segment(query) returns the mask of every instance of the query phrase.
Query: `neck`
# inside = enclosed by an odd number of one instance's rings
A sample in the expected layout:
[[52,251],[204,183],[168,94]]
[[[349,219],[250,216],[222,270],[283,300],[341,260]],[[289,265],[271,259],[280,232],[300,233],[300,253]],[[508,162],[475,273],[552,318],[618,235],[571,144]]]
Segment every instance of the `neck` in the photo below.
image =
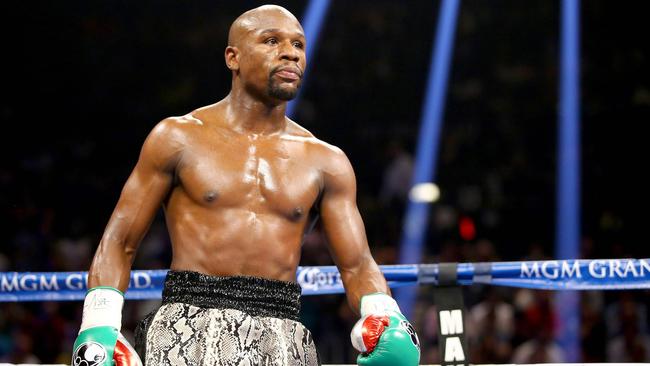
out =
[[241,88],[233,88],[230,93],[226,98],[227,102],[227,119],[230,125],[237,131],[242,133],[265,134],[270,134],[282,131],[286,126],[285,112],[287,103],[283,101],[265,101],[251,95]]

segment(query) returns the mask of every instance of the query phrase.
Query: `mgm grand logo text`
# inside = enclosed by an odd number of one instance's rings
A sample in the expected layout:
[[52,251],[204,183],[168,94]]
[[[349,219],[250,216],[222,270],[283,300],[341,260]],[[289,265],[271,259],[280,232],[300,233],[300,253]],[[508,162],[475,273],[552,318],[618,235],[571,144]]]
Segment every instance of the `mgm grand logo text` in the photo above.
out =
[[609,278],[635,278],[644,277],[650,273],[650,264],[647,259],[641,259],[639,260],[602,260],[580,261],[566,261],[560,260],[533,262],[522,262],[520,270],[520,278],[544,278],[548,279],[569,278],[578,278],[589,277],[598,279]]
[[[0,292],[31,291],[49,291],[72,290],[85,290],[87,287],[87,274],[77,273],[66,274],[48,273],[28,273],[24,274],[14,273],[2,273],[0,276]],[[133,272],[128,288],[142,289],[152,287],[152,277],[147,273]]]

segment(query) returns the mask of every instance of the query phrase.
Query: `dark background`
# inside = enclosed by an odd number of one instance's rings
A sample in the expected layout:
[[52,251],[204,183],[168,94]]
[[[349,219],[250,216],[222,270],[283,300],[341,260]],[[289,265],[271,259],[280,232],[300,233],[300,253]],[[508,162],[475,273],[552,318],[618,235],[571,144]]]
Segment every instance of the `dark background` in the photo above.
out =
[[[43,271],[86,270],[125,180],[135,164],[143,140],[156,122],[220,100],[228,93],[231,77],[222,60],[229,26],[238,15],[262,2],[80,1],[54,2],[3,2],[0,7],[3,72],[0,180],[0,271]],[[442,199],[433,206],[426,253],[427,262],[537,259],[552,258],[554,239],[560,2],[556,1],[462,1],[453,55],[437,174]],[[333,1],[313,57],[295,120],[321,139],[343,148],[354,165],[359,187],[358,201],[374,255],[381,264],[395,263],[405,199],[398,188],[388,189],[386,175],[411,176],[394,167],[410,161],[415,148],[439,1]],[[650,118],[650,46],[645,3],[592,0],[581,3],[582,258],[648,257],[646,246],[647,189],[641,178],[648,160],[642,127]],[[0,362],[67,362],[80,319],[81,303],[0,304]],[[600,300],[583,302],[583,327],[583,361],[625,361],[609,351],[616,336],[628,334],[614,324],[636,324],[628,354],[631,360],[650,361],[646,292],[592,293]],[[341,295],[304,300],[303,320],[313,332],[325,362],[353,362],[347,334],[354,321]],[[533,321],[528,306],[519,304],[524,291],[499,291],[503,307],[511,310],[513,329],[499,347],[488,346],[489,336],[475,335],[473,362],[511,362],[521,345],[538,336],[530,325],[542,318],[554,324],[554,316],[538,309]],[[169,246],[161,213],[143,243],[133,268],[168,268]],[[423,288],[415,323],[424,345],[423,361],[435,363],[435,332],[430,329],[430,294]],[[302,265],[331,264],[319,230],[306,238]],[[129,302],[125,309],[125,331],[157,304]],[[490,290],[467,290],[468,308],[483,302]],[[634,309],[631,322],[615,311],[629,297]],[[305,1],[279,2],[301,19]],[[475,235],[463,236],[458,230],[462,218],[476,227]],[[548,300],[536,299],[531,306],[544,307]],[[588,317],[591,312],[607,312],[612,315]]]

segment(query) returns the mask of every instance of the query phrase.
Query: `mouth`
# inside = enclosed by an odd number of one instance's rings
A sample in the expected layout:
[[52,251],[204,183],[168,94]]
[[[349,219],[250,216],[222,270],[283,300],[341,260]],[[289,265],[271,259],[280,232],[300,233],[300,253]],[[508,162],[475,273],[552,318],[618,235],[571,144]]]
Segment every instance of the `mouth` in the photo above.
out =
[[284,67],[275,71],[274,74],[278,76],[280,78],[289,81],[296,81],[301,79],[302,74],[301,72],[298,68],[294,67]]

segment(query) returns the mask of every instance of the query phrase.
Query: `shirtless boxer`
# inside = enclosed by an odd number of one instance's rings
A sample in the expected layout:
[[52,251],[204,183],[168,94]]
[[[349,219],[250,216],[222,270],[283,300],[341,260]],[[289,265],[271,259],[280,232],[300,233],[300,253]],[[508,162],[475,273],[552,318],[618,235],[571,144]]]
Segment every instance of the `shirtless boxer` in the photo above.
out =
[[98,247],[90,268],[81,329],[73,350],[73,365],[137,364],[138,358],[119,335],[123,297],[128,285],[132,263],[139,244],[156,213],[162,204],[173,249],[172,263],[164,284],[162,306],[143,320],[136,331],[136,347],[146,365],[315,365],[320,364],[311,334],[299,321],[300,287],[295,281],[304,233],[317,217],[321,218],[332,256],[341,274],[350,306],[362,316],[351,332],[352,343],[361,352],[357,363],[369,365],[416,365],[420,357],[416,334],[401,312],[369,250],[363,224],[356,205],[356,184],[353,169],[343,151],[318,139],[285,116],[286,103],[297,95],[305,68],[305,36],[299,21],[283,7],[267,5],[243,13],[231,26],[224,60],[232,73],[232,90],[223,100],[180,117],[167,118],[156,125],[144,142],[138,162],[126,183]]

